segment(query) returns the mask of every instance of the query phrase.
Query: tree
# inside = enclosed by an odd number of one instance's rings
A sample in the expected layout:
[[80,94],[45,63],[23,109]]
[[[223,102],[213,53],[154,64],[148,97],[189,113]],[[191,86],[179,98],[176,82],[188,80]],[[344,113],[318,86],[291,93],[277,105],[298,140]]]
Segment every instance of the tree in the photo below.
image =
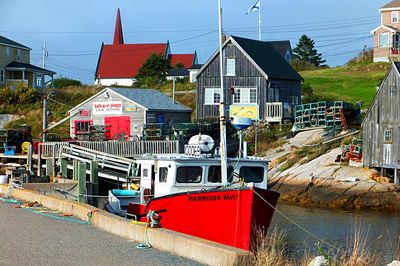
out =
[[151,87],[159,85],[164,81],[169,68],[168,62],[163,55],[159,54],[151,54],[147,60],[143,64],[139,69],[137,74],[135,78],[141,87]]
[[322,61],[322,57],[321,53],[318,53],[314,46],[314,41],[306,35],[302,35],[297,45],[293,50],[294,55],[298,57],[299,59],[310,63],[317,67],[325,66],[326,65],[322,65],[327,61],[323,60]]

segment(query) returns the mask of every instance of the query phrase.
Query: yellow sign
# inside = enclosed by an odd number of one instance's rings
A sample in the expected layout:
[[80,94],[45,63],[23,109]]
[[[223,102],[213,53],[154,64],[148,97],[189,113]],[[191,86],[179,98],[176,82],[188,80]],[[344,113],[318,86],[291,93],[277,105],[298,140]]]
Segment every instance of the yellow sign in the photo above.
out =
[[240,117],[249,118],[253,120],[257,120],[259,119],[259,115],[258,112],[259,106],[257,105],[231,105],[230,108],[230,117]]

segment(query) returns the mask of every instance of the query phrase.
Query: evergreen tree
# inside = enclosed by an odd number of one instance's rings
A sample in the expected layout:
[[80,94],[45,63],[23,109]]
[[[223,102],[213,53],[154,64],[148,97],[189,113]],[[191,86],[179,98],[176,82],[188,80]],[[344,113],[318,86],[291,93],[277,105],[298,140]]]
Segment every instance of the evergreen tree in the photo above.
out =
[[147,60],[143,64],[139,69],[136,77],[137,81],[141,87],[152,87],[160,85],[164,81],[169,68],[168,62],[163,55],[157,54],[151,54]]
[[322,57],[321,53],[318,53],[314,46],[314,41],[306,35],[302,35],[297,45],[293,50],[294,55],[298,57],[301,60],[308,62],[317,67],[324,66],[323,64],[327,61],[323,60]]

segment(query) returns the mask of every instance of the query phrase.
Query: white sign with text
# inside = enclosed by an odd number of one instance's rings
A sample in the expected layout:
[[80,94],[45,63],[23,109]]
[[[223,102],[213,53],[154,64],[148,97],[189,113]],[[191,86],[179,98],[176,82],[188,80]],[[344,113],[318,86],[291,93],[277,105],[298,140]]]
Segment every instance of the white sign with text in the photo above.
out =
[[117,114],[122,114],[122,101],[110,101],[108,102],[93,102],[93,115],[98,115]]

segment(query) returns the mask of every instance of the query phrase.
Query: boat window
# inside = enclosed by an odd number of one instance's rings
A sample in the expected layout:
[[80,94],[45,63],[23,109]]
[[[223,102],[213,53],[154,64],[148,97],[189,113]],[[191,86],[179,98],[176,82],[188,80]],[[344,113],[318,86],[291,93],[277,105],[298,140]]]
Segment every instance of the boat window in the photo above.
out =
[[[207,181],[211,183],[221,183],[221,166],[210,166],[208,170],[208,177]],[[228,178],[228,182],[232,182],[233,178],[233,173],[234,169],[232,166],[228,166],[227,174]]]
[[177,183],[199,183],[201,182],[202,172],[202,167],[196,167],[192,166],[188,167],[184,166],[186,167],[178,167],[177,170],[177,174],[176,179]]
[[240,175],[244,180],[246,182],[252,182],[259,183],[263,182],[264,176],[264,168],[262,167],[246,166],[244,166],[240,168]]
[[159,182],[162,183],[163,183],[167,182],[168,170],[168,168],[166,167],[160,167],[159,170]]

